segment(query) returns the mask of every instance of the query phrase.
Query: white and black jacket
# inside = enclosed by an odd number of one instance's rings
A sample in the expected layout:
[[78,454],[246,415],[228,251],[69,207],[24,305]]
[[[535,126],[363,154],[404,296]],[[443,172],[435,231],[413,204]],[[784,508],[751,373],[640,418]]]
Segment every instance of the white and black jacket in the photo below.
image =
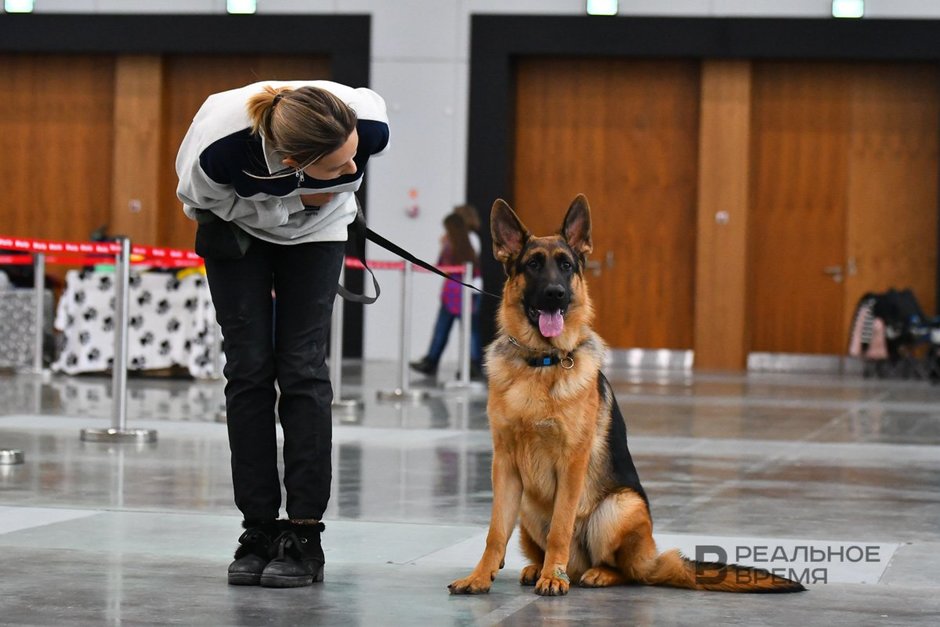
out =
[[[371,89],[353,88],[329,81],[265,81],[211,95],[197,113],[180,147],[176,162],[179,183],[177,194],[188,217],[196,219],[196,210],[209,210],[223,220],[233,222],[247,232],[261,239],[275,243],[290,244],[320,241],[344,241],[348,235],[346,229],[356,215],[356,205],[353,193],[359,188],[369,157],[385,152],[390,141],[385,101]],[[346,102],[357,113],[359,144],[355,157],[356,173],[325,181],[306,176],[302,178],[291,176],[273,179],[255,178],[283,170],[282,157],[273,151],[263,136],[253,134],[246,106],[249,98],[263,89],[265,85],[294,87],[312,86],[327,90]],[[330,202],[318,208],[305,208],[299,195],[318,192],[336,193]]]

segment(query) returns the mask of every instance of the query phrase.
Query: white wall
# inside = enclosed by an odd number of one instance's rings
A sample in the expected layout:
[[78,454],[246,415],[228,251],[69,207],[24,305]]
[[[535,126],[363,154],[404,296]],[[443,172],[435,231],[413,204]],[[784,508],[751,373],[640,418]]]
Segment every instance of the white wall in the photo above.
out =
[[[434,262],[443,216],[464,199],[467,137],[468,68],[470,15],[481,13],[551,14],[583,14],[584,0],[258,0],[258,13],[372,14],[372,51],[371,86],[386,98],[390,113],[392,151],[370,163],[368,197],[371,228]],[[829,0],[620,0],[620,15],[827,17],[831,12]],[[225,0],[35,0],[35,12],[138,13],[225,13]],[[400,335],[398,331],[401,285],[396,274],[380,273],[383,295],[377,303],[366,308],[365,357],[372,359],[394,359],[398,355]],[[410,354],[416,358],[425,353],[437,310],[440,279],[425,275],[415,276]],[[940,0],[866,0],[866,16],[882,18],[940,18]],[[456,328],[444,359],[456,360]],[[369,258],[390,259],[389,253],[371,248]],[[405,211],[416,204],[420,212],[416,218],[409,218]]]

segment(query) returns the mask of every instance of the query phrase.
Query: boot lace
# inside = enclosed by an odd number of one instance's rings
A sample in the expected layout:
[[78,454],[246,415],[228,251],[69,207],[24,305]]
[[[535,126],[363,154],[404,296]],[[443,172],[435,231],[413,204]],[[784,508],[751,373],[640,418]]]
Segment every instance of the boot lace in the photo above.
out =
[[301,553],[300,545],[307,539],[298,537],[294,531],[284,531],[275,541],[275,559],[283,560],[287,557],[296,559],[300,557]]
[[260,529],[256,528],[252,528],[247,530],[239,537],[238,542],[243,545],[261,544],[269,542],[268,536]]

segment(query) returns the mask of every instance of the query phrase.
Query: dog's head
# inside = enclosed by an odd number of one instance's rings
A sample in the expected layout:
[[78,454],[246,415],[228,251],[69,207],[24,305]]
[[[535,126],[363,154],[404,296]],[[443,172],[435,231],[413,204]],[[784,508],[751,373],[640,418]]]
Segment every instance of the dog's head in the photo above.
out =
[[546,342],[560,348],[570,348],[575,342],[582,326],[591,323],[593,313],[583,277],[586,257],[592,250],[590,210],[584,195],[578,195],[571,204],[557,234],[543,237],[532,236],[505,201],[498,199],[493,206],[490,220],[494,257],[503,264],[507,277],[500,314],[500,323],[506,332],[520,339],[524,336],[537,344]]

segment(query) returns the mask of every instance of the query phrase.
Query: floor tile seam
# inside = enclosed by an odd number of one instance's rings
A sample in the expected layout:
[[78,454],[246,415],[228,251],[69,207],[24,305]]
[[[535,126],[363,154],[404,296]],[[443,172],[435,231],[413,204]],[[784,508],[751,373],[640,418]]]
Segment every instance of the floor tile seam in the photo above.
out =
[[835,427],[840,422],[850,416],[854,410],[848,409],[833,417],[809,433],[804,435],[795,441],[798,443],[811,444],[821,434]]
[[824,463],[836,459],[870,468],[882,468],[903,469],[912,467],[921,468],[927,463],[931,469],[940,465],[936,445],[853,442],[805,442],[717,438],[702,438],[694,444],[657,437],[651,440],[645,440],[645,436],[632,436],[630,440],[630,450],[635,459],[641,463],[653,462],[664,457],[686,456],[691,459],[712,460],[737,460],[751,463],[745,470],[749,472],[761,470],[759,464],[800,463]]
[[[90,516],[108,514],[133,514],[161,516],[208,517],[229,518],[238,521],[242,518],[237,514],[227,514],[219,512],[189,509],[153,509],[129,506],[118,506],[110,505],[106,507],[96,506],[85,506],[80,503],[61,505],[51,505],[44,502],[25,502],[21,503],[4,503],[2,507],[21,509],[31,509],[60,511],[65,510],[92,512]],[[56,521],[47,524],[57,524],[66,521]]]
[[[468,435],[489,441],[488,430],[480,429],[449,428],[445,429],[405,428],[333,425],[334,440],[340,440],[344,443],[358,441],[372,437],[394,436],[397,441],[404,438],[418,446],[433,442],[439,442],[453,439],[464,442]],[[169,438],[199,436],[206,440],[210,438],[221,441],[227,441],[227,435],[223,424],[204,422],[176,421],[157,419],[141,419],[128,424],[128,428],[141,428],[157,430],[157,445],[161,438],[161,430],[164,439]],[[29,424],[5,424],[0,416],[0,438],[4,432],[18,433],[23,432],[40,431],[44,433],[57,432],[72,435],[78,440],[81,429],[96,427],[101,425],[86,425],[82,427],[78,418],[72,416],[43,414],[11,414],[5,417],[21,420],[34,418],[38,420]],[[107,419],[93,417],[92,420],[102,421]],[[52,419],[43,424],[42,419]],[[66,425],[66,421],[76,423]],[[471,442],[468,444],[483,444]]]
[[908,581],[903,578],[897,581],[881,581],[887,573],[887,567],[886,571],[875,585],[885,586],[887,588],[900,588],[905,591],[922,592],[937,594],[940,593],[940,583],[934,585]]
[[681,396],[648,394],[638,395],[621,393],[617,398],[621,405],[628,407],[637,402],[658,405],[672,404],[682,406],[733,407],[773,408],[840,409],[859,407],[865,405],[857,400],[846,401],[829,399],[793,399],[766,397],[744,397],[728,395],[716,396],[695,396],[689,397]]
[[[868,379],[851,373],[799,372],[771,372],[749,371],[735,373],[695,370],[686,378],[693,379],[698,383],[723,384],[742,384],[784,388],[799,387],[812,387],[816,388],[835,387],[854,389],[871,389],[875,387],[908,388],[922,388],[926,382],[922,380],[884,379]],[[624,377],[631,372],[624,370]]]
[[735,396],[681,397],[673,396],[620,394],[617,399],[624,408],[629,408],[632,404],[647,403],[654,405],[705,406],[710,407],[735,407],[746,406],[750,408],[771,408],[808,409],[855,411],[865,410],[880,406],[887,410],[902,413],[935,413],[940,417],[936,403],[882,400],[856,400],[846,401],[826,399],[743,398]]
[[[839,422],[845,419],[851,418],[853,413],[860,410],[877,410],[878,405],[889,407],[882,399],[889,394],[885,391],[880,399],[873,399],[868,402],[862,404],[856,409],[848,409],[844,412],[830,420],[799,440],[808,443],[816,443],[819,436],[829,430],[837,427]],[[937,411],[936,406],[925,406],[933,411]],[[940,412],[935,418],[940,422]],[[931,416],[921,416],[921,418],[931,419]]]
[[[56,506],[32,504],[24,504],[4,503],[1,507],[15,509],[66,510],[73,510],[85,512],[93,512],[93,515],[106,514],[170,516],[197,517],[213,517],[240,521],[241,515],[191,510],[152,509],[128,507],[84,507],[80,505]],[[409,519],[402,519],[354,518],[346,516],[336,516],[323,519],[325,523],[335,522],[372,525],[394,525],[428,527],[465,530],[469,531],[486,530],[486,526],[472,523],[426,521]],[[67,521],[53,521],[47,524],[55,524]]]

